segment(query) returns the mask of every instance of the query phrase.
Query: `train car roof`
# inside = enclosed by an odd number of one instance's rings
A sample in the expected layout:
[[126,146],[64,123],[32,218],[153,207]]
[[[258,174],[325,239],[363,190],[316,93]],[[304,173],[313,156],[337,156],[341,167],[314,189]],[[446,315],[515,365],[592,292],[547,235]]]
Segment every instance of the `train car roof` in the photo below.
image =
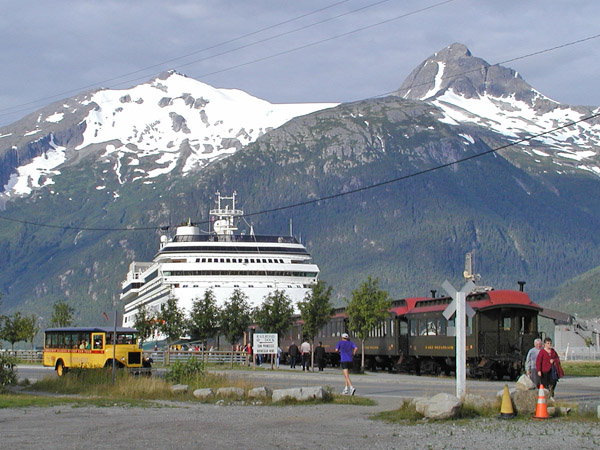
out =
[[[531,301],[528,295],[524,292],[512,290],[487,290],[489,291],[471,293],[467,297],[467,302],[474,310],[483,310],[491,308],[506,306],[520,306],[533,309],[542,310],[540,306]],[[408,298],[401,302],[396,302],[397,306],[391,307],[391,312],[399,316],[402,315],[431,312],[436,312],[443,311],[454,300],[450,297],[426,297]]]

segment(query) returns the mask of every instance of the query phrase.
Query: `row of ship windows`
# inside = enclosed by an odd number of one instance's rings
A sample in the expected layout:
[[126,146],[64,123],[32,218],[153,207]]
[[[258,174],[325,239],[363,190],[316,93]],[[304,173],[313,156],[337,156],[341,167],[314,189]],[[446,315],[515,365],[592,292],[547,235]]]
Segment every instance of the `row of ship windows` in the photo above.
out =
[[[175,288],[197,288],[200,286],[198,285],[192,285],[176,283],[176,284],[171,285]],[[255,286],[251,284],[249,284],[246,286],[241,286],[238,284],[234,284],[233,287],[235,288],[246,287],[250,288],[254,288]],[[216,284],[210,287],[212,288],[212,287],[216,288],[220,288],[221,286],[220,284]],[[269,284],[265,286],[268,288],[273,288],[273,285]],[[296,285],[295,287],[297,288],[301,288],[304,286],[300,285]],[[292,288],[295,286],[291,285],[287,285],[287,288]]]
[[285,276],[290,277],[308,277],[313,278],[317,276],[317,272],[307,272],[285,271],[267,271],[263,270],[259,271],[219,270],[199,270],[197,271],[163,271],[163,276],[277,276],[281,277]]
[[210,263],[241,263],[245,264],[252,263],[279,263],[284,264],[283,259],[263,258],[243,258],[245,259],[237,258],[197,258],[195,262]]

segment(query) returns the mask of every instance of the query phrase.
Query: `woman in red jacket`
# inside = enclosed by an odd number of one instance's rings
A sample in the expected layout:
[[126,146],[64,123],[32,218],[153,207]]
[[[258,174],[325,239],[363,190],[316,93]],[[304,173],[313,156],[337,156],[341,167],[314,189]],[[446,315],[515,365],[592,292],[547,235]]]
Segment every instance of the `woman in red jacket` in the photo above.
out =
[[[544,387],[549,389],[552,397],[554,396],[554,390],[558,379],[563,377],[564,373],[560,363],[559,357],[556,351],[552,347],[552,341],[549,337],[544,340],[544,347],[539,353],[536,362],[536,367],[538,375],[541,379],[541,383]],[[553,366],[554,370],[555,374],[553,374]]]

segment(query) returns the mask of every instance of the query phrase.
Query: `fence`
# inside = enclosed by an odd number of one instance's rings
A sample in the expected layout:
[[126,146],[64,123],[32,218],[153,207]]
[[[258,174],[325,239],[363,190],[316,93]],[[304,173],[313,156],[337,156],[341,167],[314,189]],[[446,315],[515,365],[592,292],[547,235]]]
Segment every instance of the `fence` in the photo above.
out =
[[[186,361],[192,358],[200,359],[208,363],[219,364],[232,364],[241,365],[248,364],[248,355],[244,352],[220,351],[172,351],[168,352],[164,351],[148,351],[143,354],[152,357],[153,361],[160,364],[169,364],[178,361]],[[41,363],[43,354],[42,350],[14,350],[2,349],[0,352],[16,357],[20,361],[35,363]]]

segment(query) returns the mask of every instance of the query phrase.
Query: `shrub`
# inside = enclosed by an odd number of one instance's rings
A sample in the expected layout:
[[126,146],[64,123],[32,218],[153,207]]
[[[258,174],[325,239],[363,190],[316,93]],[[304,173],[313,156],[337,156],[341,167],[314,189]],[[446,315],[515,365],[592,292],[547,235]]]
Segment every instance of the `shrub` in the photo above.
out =
[[16,365],[16,359],[13,357],[1,351],[0,356],[0,392],[4,392],[7,386],[16,382],[16,374],[14,368]]
[[191,358],[184,362],[177,361],[172,365],[166,376],[166,380],[175,383],[185,383],[189,384],[192,382],[197,382],[198,380],[206,375],[206,369],[203,361],[196,358]]

